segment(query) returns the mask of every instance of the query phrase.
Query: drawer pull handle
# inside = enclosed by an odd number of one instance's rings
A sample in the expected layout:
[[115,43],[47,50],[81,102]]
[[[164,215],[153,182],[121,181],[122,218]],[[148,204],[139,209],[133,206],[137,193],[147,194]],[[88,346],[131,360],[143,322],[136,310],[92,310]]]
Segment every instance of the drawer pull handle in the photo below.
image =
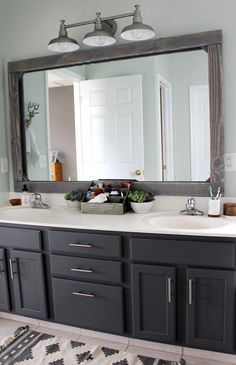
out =
[[92,245],[90,244],[84,244],[74,243],[70,243],[69,246],[77,247],[86,248],[92,248]]
[[189,279],[189,292],[188,290],[189,298],[189,305],[192,305],[192,281],[193,280]]
[[172,278],[168,277],[168,303],[171,303],[172,302],[171,297],[171,279]]
[[92,298],[96,296],[93,294],[88,294],[81,292],[72,292],[73,295],[79,296],[88,297]]
[[94,271],[90,269],[86,269],[74,268],[69,269],[73,272],[78,272],[87,273],[91,273]]

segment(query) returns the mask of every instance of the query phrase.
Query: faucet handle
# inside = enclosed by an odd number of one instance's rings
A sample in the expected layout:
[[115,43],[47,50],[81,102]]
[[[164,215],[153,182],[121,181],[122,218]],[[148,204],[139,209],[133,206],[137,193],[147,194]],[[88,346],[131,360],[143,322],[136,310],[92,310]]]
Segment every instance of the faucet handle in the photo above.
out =
[[41,194],[39,193],[35,193],[35,198],[40,201],[42,200]]
[[186,207],[195,207],[195,199],[193,197],[189,197],[187,201]]

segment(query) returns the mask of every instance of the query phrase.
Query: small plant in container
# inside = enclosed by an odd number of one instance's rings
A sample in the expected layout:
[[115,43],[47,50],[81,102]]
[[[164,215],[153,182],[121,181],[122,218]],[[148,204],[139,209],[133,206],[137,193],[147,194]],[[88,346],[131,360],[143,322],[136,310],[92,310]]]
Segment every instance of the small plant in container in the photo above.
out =
[[128,199],[130,202],[132,210],[137,213],[146,213],[150,211],[154,203],[155,198],[153,193],[144,191],[130,191],[128,195]]
[[66,203],[67,207],[71,208],[80,209],[81,205],[81,202],[84,196],[84,193],[80,190],[76,191],[71,191],[66,193],[64,197],[64,198],[66,201]]

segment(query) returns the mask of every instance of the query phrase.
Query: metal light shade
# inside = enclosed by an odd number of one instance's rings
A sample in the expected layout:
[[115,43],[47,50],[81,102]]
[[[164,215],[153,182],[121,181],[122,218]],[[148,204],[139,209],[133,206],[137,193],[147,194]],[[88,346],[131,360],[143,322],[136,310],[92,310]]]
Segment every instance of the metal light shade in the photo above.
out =
[[135,9],[136,8],[134,13],[133,24],[125,27],[122,31],[121,33],[121,37],[126,40],[136,41],[140,41],[150,39],[154,37],[155,33],[152,27],[148,25],[146,25],[142,23],[142,19],[140,11],[140,7],[139,5],[135,5]]
[[54,39],[53,39],[49,42],[48,47],[48,49],[54,52],[71,52],[75,51],[79,49],[79,45],[76,40],[72,39],[68,37],[59,37]]
[[62,20],[61,21],[60,28],[58,37],[51,40],[48,45],[48,49],[54,52],[58,52],[62,53],[67,52],[71,52],[75,51],[79,49],[79,45],[76,40],[73,39],[68,37],[67,33],[64,22],[66,21]]
[[123,30],[121,34],[121,37],[126,40],[137,41],[145,40],[153,38],[155,35],[155,33],[151,26],[150,26],[143,24],[135,23],[129,26],[126,26]]
[[95,27],[94,31],[90,32],[84,37],[83,42],[85,44],[89,46],[97,46],[95,47],[108,46],[113,44],[117,41],[116,40],[113,35],[109,32],[103,29],[101,19],[100,17],[100,13],[97,13],[97,16],[95,22]]

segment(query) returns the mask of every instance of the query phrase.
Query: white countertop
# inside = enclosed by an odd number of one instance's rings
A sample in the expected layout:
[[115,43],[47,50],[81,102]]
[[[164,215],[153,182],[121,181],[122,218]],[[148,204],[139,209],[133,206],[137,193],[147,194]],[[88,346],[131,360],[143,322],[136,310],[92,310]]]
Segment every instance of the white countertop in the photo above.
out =
[[[0,223],[52,227],[78,229],[95,230],[123,232],[151,233],[164,234],[224,237],[236,237],[236,217],[231,217],[209,218],[205,215],[200,217],[192,216],[180,216],[177,211],[141,214],[137,214],[130,212],[123,215],[111,215],[83,214],[77,210],[61,207],[57,207],[43,210],[39,209],[16,207],[0,207]],[[172,229],[167,226],[172,222]],[[160,220],[162,222],[161,226],[158,224]],[[173,224],[176,220],[178,225]],[[208,225],[213,227],[209,229]]]

